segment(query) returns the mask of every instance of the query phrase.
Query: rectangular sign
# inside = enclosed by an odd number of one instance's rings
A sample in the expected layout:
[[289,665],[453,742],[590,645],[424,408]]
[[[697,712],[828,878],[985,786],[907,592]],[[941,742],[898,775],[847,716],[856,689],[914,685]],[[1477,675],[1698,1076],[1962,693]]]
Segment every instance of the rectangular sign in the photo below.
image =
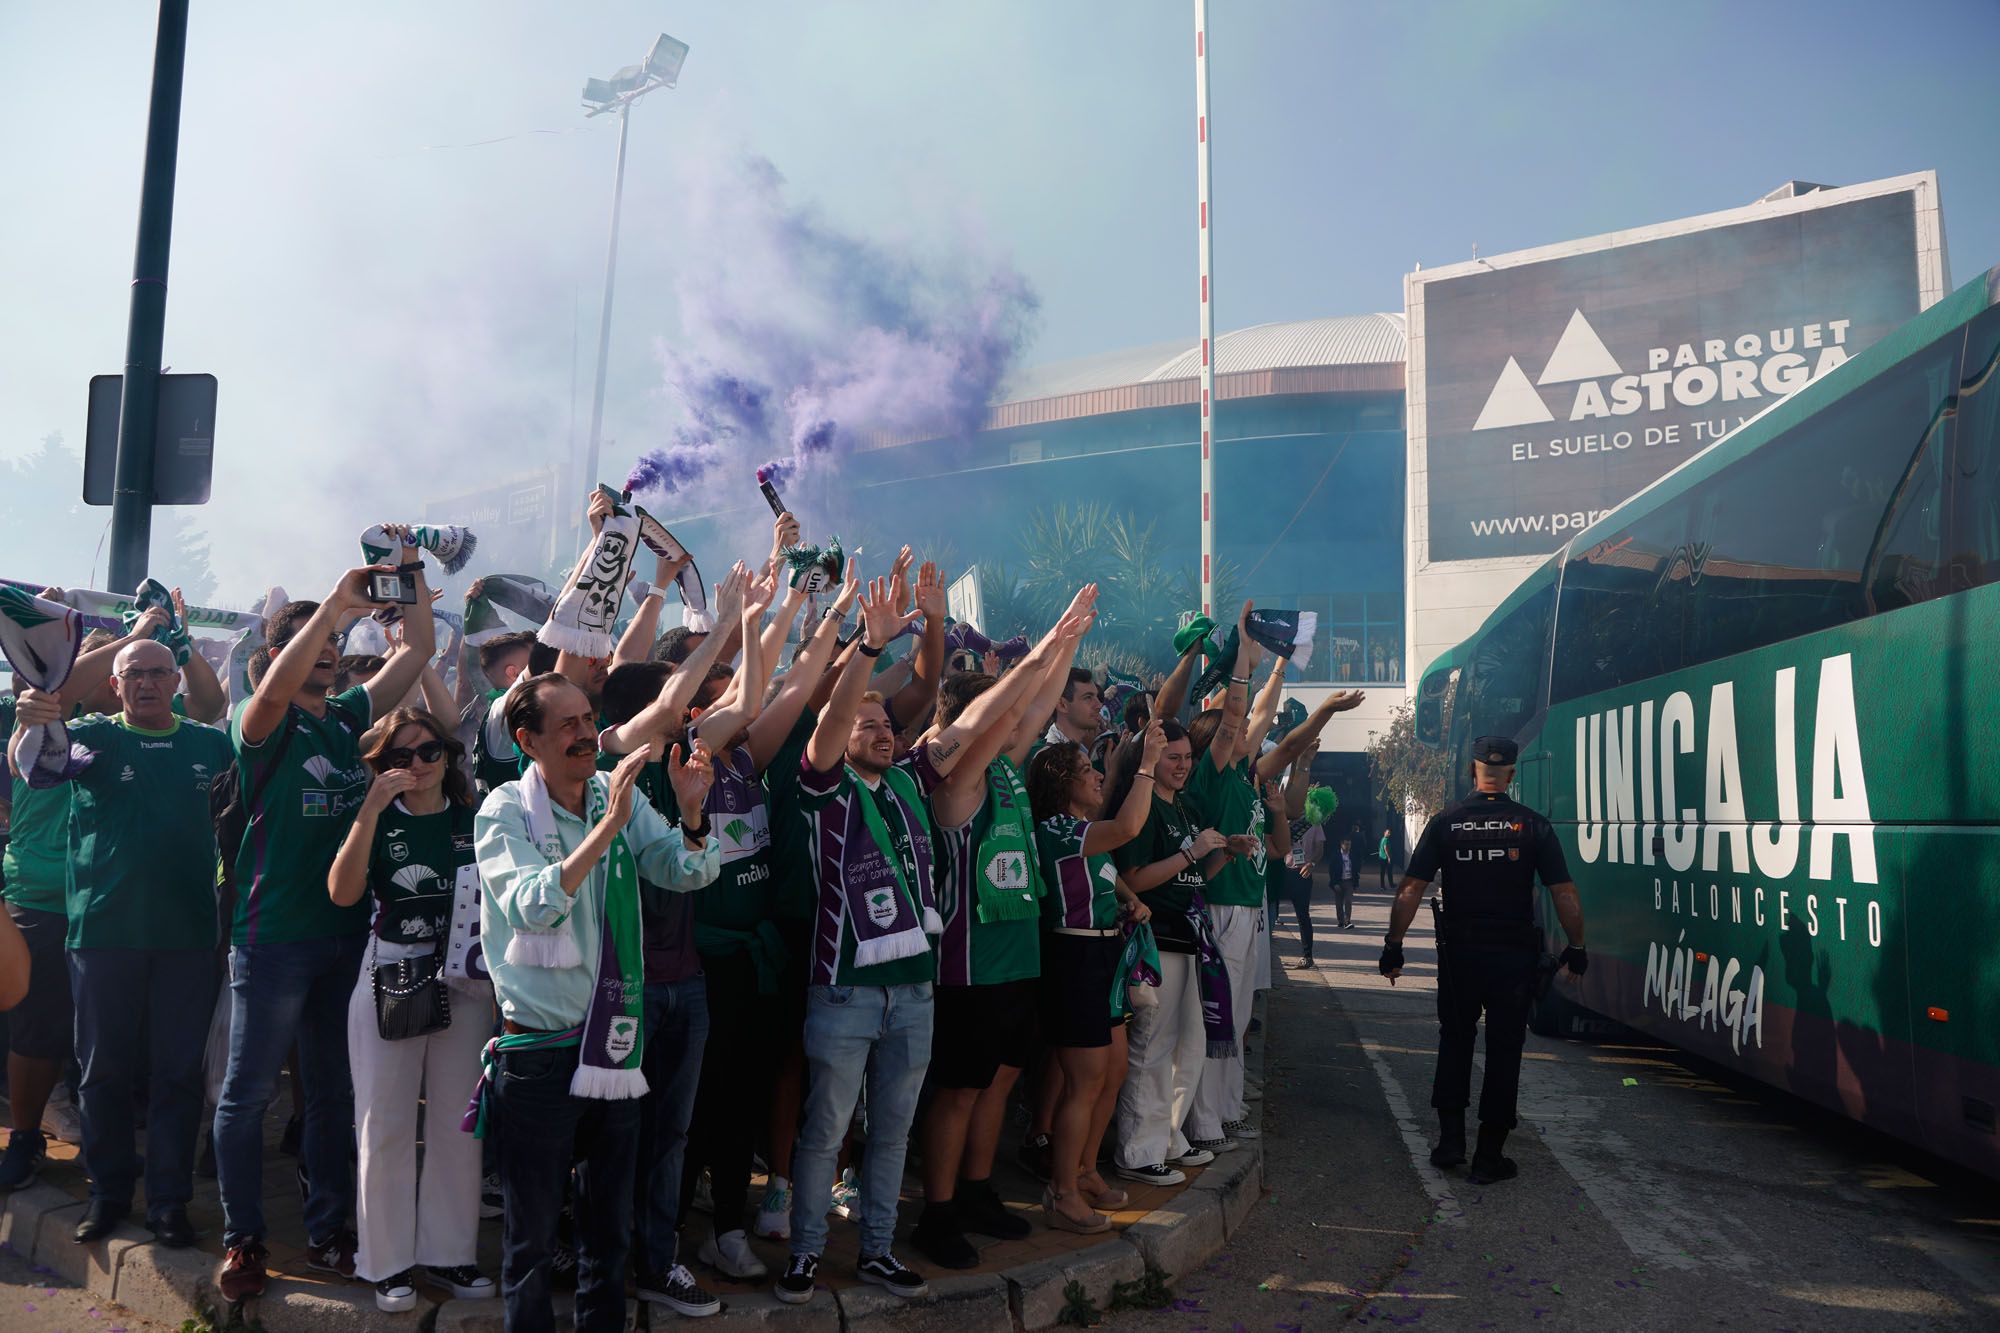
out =
[[1429,562],[1546,554],[1592,521],[1784,395],[1836,367],[1923,308],[1916,194],[1906,190],[1627,244],[1412,283],[1412,304],[1422,308]]

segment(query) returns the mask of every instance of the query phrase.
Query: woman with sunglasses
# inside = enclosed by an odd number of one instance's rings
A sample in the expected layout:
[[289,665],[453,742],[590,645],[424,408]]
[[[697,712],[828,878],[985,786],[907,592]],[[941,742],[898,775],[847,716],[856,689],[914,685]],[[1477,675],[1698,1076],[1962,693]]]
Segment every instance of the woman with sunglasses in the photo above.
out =
[[[374,905],[369,955],[349,1004],[348,1035],[359,1143],[355,1274],[375,1285],[377,1308],[389,1313],[415,1308],[414,1269],[422,1264],[430,1279],[459,1298],[492,1298],[496,1285],[475,1267],[481,1176],[480,1143],[459,1129],[459,1117],[480,1078],[480,1053],[493,1028],[493,991],[477,946],[479,883],[474,843],[474,805],[462,766],[463,746],[437,716],[405,706],[380,719],[361,739],[361,752],[374,777],[329,874],[329,894],[336,905],[351,906],[372,892]],[[381,1036],[374,982],[376,968],[435,957],[442,959],[450,1021],[436,1032],[392,1041]],[[426,1147],[419,1175],[416,1146],[420,1136]],[[419,1131],[419,1100],[429,1111]]]
[[1116,1210],[1128,1202],[1127,1192],[1107,1184],[1097,1170],[1097,1157],[1127,1072],[1125,1017],[1111,1014],[1113,980],[1124,946],[1121,914],[1142,922],[1152,914],[1119,880],[1111,855],[1139,835],[1151,811],[1155,771],[1168,743],[1163,725],[1154,721],[1136,742],[1141,748],[1140,763],[1125,797],[1114,811],[1104,806],[1105,781],[1080,744],[1067,741],[1044,748],[1031,760],[1026,780],[1043,874],[1050,891],[1044,902],[1045,935],[1042,944],[1043,1034],[1055,1057],[1044,1078],[1035,1119],[1047,1122],[1050,1139],[1050,1184],[1042,1203],[1050,1227],[1085,1234],[1106,1231],[1109,1224],[1098,1209]]

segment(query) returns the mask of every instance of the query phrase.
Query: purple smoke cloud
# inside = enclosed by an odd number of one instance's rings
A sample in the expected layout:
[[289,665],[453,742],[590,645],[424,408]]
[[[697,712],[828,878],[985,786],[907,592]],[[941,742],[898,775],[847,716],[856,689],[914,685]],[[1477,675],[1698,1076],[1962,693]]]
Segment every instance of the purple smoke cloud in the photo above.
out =
[[1038,302],[1022,274],[969,239],[939,251],[898,238],[877,239],[845,232],[809,206],[788,197],[783,177],[767,159],[699,164],[688,183],[690,262],[677,286],[683,327],[679,342],[661,348],[666,390],[685,418],[670,442],[644,454],[628,483],[637,493],[680,495],[699,490],[717,506],[738,502],[755,459],[769,459],[759,477],[778,482],[838,468],[840,459],[870,437],[961,438],[973,434],[1030,330]]

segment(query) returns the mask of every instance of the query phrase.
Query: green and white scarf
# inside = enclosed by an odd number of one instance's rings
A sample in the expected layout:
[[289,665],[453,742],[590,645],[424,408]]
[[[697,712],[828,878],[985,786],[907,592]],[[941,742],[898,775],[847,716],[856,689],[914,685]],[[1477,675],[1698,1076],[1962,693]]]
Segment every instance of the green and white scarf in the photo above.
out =
[[[638,879],[635,859],[622,832],[613,839],[601,877],[594,871],[587,891],[599,893],[600,945],[591,1000],[578,1031],[579,1063],[569,1091],[576,1096],[610,1101],[644,1096],[648,1087],[642,1068],[644,973]],[[507,948],[506,961],[517,966],[576,967],[583,963],[567,914],[550,933],[516,931]],[[551,800],[539,766],[532,764],[521,780],[529,838],[556,865],[564,858]],[[592,827],[604,818],[608,809],[608,779],[595,774],[586,784],[586,810]]]
[[1037,918],[1046,889],[1039,867],[1036,845],[1026,817],[1030,804],[1024,781],[1014,763],[1003,754],[988,765],[985,830],[973,852],[977,918],[982,924]]
[[385,563],[391,555],[400,555],[400,548],[406,544],[421,547],[435,555],[446,574],[455,574],[464,568],[476,550],[477,540],[471,529],[459,526],[402,525],[408,536],[401,538],[393,537],[387,532],[388,524],[376,524],[365,530],[360,539],[364,560],[371,564]]
[[[17,587],[0,585],[0,650],[21,683],[46,692],[58,691],[74,666],[83,634],[82,617],[72,607],[43,599]],[[19,728],[7,747],[15,769],[32,786],[52,786],[70,776],[70,742],[61,721]]]

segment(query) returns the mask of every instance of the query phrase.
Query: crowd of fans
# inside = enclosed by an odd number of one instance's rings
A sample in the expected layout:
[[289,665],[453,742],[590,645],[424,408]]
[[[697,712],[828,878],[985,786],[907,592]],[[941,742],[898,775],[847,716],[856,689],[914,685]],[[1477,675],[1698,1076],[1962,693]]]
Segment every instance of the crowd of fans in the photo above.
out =
[[[858,1224],[860,1278],[913,1297],[927,1281],[893,1253],[907,1148],[916,1136],[924,1203],[907,1242],[928,1268],[973,1267],[972,1235],[1022,1237],[1033,1225],[991,1183],[1000,1136],[1017,1084],[1032,1126],[1020,1159],[1043,1180],[1046,1226],[1102,1233],[1132,1183],[1169,1184],[1251,1137],[1241,1051],[1256,989],[1269,984],[1268,907],[1328,853],[1292,846],[1320,730],[1359,695],[1335,691],[1302,721],[1277,730],[1286,661],[1249,633],[1249,606],[1225,643],[1193,635],[1168,678],[1106,702],[1103,678],[1076,663],[1099,612],[1089,585],[1023,654],[961,652],[939,571],[902,551],[884,576],[864,581],[852,560],[801,560],[797,523],[781,514],[766,559],[735,565],[711,591],[711,629],[659,632],[663,589],[681,581],[686,555],[670,549],[609,651],[593,653],[563,625],[607,568],[614,611],[626,598],[615,496],[592,502],[593,548],[542,624],[502,625],[497,577],[473,582],[464,623],[441,647],[416,531],[389,527],[403,560],[348,570],[322,599],[271,608],[238,681],[189,648],[179,597],[85,640],[61,686],[0,697],[4,732],[67,726],[67,759],[14,769],[4,894],[19,937],[0,940],[13,1129],[0,1162],[0,1191],[30,1182],[45,1159],[44,1114],[73,1069],[91,1197],[75,1238],[93,1242],[126,1221],[143,1175],[144,1221],[163,1245],[192,1245],[192,1183],[211,1158],[225,1212],[220,1294],[238,1302],[266,1286],[265,1117],[288,1068],[309,1266],[370,1284],[383,1311],[412,1309],[419,1281],[459,1297],[501,1297],[510,1330],[552,1329],[556,1286],[574,1283],[577,1328],[622,1328],[628,1286],[691,1317],[719,1309],[690,1260],[738,1280],[768,1276],[748,1232],[790,1241],[776,1296],[812,1300],[834,1210]],[[704,1180],[714,1223],[693,1253],[681,1246],[694,1190]],[[500,1273],[476,1267],[478,1222],[503,1215]],[[358,624],[386,621],[386,653],[343,653]],[[390,575],[415,587],[402,615],[381,599]],[[1207,706],[1183,717],[1206,650]]]

